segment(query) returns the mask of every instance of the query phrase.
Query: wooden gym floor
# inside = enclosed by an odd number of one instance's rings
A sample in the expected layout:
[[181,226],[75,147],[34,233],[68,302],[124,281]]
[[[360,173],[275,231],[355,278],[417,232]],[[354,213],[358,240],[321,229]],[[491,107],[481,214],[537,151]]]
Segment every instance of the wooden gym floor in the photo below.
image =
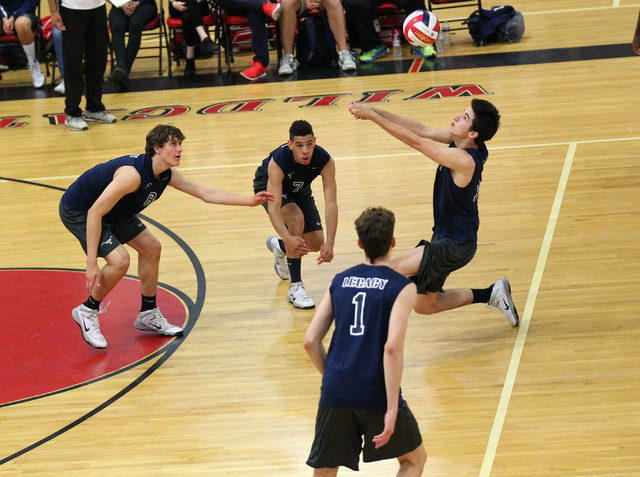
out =
[[[264,210],[210,206],[172,190],[145,212],[148,226],[163,242],[161,307],[189,330],[183,339],[150,341],[132,327],[138,302],[134,258],[128,279],[101,320],[110,346],[101,352],[84,344],[69,311],[85,298],[82,281],[86,258],[56,214],[60,192],[91,166],[119,155],[143,152],[145,134],[156,124],[172,122],[187,134],[180,168],[190,179],[248,196],[257,164],[285,140],[293,119],[306,119],[313,125],[319,143],[336,158],[340,215],[334,262],[317,266],[312,255],[303,260],[304,285],[318,303],[334,274],[361,261],[352,221],[369,205],[383,205],[397,213],[396,254],[410,250],[422,238],[430,237],[434,165],[368,122],[355,121],[347,111],[348,100],[378,101],[375,105],[437,126],[446,124],[469,104],[471,96],[447,96],[466,91],[491,100],[502,112],[502,127],[491,143],[480,196],[481,222],[478,253],[470,265],[450,277],[448,287],[483,287],[506,275],[511,283],[522,326],[512,329],[500,314],[476,305],[432,316],[410,315],[402,390],[419,422],[429,457],[424,476],[636,476],[640,474],[640,328],[637,317],[640,284],[639,122],[640,58],[630,53],[639,5],[635,0],[532,0],[511,5],[525,14],[526,34],[521,43],[474,48],[467,34],[453,36],[453,47],[433,64],[408,74],[412,59],[396,63],[389,56],[368,69],[363,64],[353,77],[340,75],[335,67],[325,80],[311,75],[284,82],[272,73],[265,83],[245,85],[232,80],[218,86],[157,83],[152,62],[140,64],[135,84],[161,84],[124,94],[105,94],[104,103],[120,120],[111,126],[91,123],[89,132],[72,132],[57,122],[64,102],[47,88],[28,100],[28,79],[21,72],[3,73],[0,136],[4,147],[0,167],[0,475],[181,476],[311,476],[305,463],[312,440],[320,378],[300,344],[313,312],[293,309],[285,300],[288,283],[277,279],[265,240],[273,232]],[[395,475],[396,463],[391,461],[360,466],[365,477]],[[251,60],[242,54],[234,67],[232,78]],[[199,71],[215,85],[215,67]],[[324,210],[320,183],[315,188],[320,210]]]

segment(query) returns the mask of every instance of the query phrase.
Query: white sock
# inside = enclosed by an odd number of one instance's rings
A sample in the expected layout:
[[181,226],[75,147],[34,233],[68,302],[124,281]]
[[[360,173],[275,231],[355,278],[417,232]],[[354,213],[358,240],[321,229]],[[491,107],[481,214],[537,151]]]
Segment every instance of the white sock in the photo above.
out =
[[27,57],[29,65],[30,64],[32,64],[36,62],[35,42],[30,43],[32,44],[26,45],[22,45]]

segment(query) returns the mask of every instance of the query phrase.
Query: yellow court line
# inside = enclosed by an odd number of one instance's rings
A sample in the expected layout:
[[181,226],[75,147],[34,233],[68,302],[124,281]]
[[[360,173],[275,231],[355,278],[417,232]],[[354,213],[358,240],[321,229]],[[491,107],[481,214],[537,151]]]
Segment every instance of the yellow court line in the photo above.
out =
[[559,182],[536,266],[527,299],[506,377],[505,382],[488,442],[479,477],[490,477],[492,468],[513,389],[532,315],[554,233],[567,184],[578,143],[571,143],[568,148],[562,173]]

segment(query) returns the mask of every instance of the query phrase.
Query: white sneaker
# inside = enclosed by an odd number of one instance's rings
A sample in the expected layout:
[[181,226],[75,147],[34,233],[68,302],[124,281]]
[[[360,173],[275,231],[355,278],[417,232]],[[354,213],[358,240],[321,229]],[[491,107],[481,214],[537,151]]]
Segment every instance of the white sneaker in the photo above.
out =
[[277,236],[271,236],[267,239],[266,244],[269,250],[274,254],[275,260],[274,264],[274,268],[277,274],[282,280],[286,280],[290,279],[290,275],[287,258],[285,253],[281,250]]
[[79,326],[81,330],[83,339],[92,346],[96,348],[107,348],[107,343],[102,333],[101,335],[98,314],[102,313],[107,310],[93,310],[82,304],[72,310],[72,316],[74,320]]
[[339,52],[339,58],[338,62],[340,67],[343,71],[351,71],[356,69],[356,65],[354,56],[352,55],[350,51],[345,49]]
[[66,115],[65,125],[70,129],[76,131],[88,130],[88,124],[84,121],[82,117],[78,117]]
[[183,333],[183,329],[177,326],[170,324],[162,314],[158,308],[154,308],[154,309],[142,312],[140,312],[134,324],[134,327],[140,330],[153,332],[165,336],[175,336]]
[[296,62],[294,56],[291,54],[283,54],[280,65],[278,71],[279,75],[289,75],[293,73],[297,68]]
[[287,297],[288,302],[292,303],[295,308],[306,309],[311,309],[316,307],[313,301],[309,296],[306,291],[302,282],[295,282],[290,285]]
[[104,111],[96,112],[85,111],[83,114],[83,118],[87,121],[95,121],[103,123],[113,123],[117,121],[116,117]]
[[39,88],[43,86],[45,82],[45,75],[43,74],[39,63],[35,62],[29,64],[29,70],[32,77],[33,84],[35,88]]
[[519,325],[519,317],[511,296],[511,290],[510,285],[507,279],[503,277],[494,284],[490,299],[487,305],[488,308],[498,311],[501,311],[505,316],[511,325],[515,327]]
[[61,95],[65,95],[66,93],[64,81],[63,79],[54,89],[54,91]]

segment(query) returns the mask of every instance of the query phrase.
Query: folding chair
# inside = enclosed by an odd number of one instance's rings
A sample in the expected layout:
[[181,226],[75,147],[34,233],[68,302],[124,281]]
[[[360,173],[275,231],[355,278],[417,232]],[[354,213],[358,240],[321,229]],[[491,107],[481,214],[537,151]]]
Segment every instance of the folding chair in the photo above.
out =
[[453,28],[452,26],[449,30],[468,30],[467,26],[462,24],[469,16],[474,11],[482,8],[481,0],[428,0],[428,7],[429,11],[434,12],[440,10],[447,10],[461,8],[473,8],[473,10],[468,10],[468,14],[461,18],[441,18],[436,12],[436,15],[440,21],[447,21],[448,23],[455,22],[460,22],[460,26]]
[[[225,59],[227,66],[227,72],[231,73],[231,65],[234,61],[234,47],[239,50],[246,49],[251,49],[251,32],[247,15],[230,15],[222,10],[222,19],[223,33],[225,44]],[[271,20],[267,23],[268,45],[273,49],[277,50],[277,64],[280,64],[281,52],[277,22]]]
[[[140,51],[145,50],[157,50],[157,53],[138,54],[135,59],[158,58],[158,75],[162,77],[163,73],[162,66],[164,45],[168,43],[167,36],[166,25],[164,21],[164,11],[161,0],[159,7],[157,16],[146,25],[142,32],[142,42],[140,47]],[[110,44],[110,69],[112,73],[115,67],[114,54]],[[145,39],[157,39],[158,45],[144,46]],[[169,64],[169,75],[171,75],[171,69]]]
[[[174,18],[169,16],[166,21],[166,25],[168,29],[168,35],[167,48],[169,60],[168,76],[172,76],[172,62],[175,61],[178,67],[180,64],[180,59],[184,57],[179,51],[179,46],[182,39],[182,29],[183,27],[181,19]],[[220,44],[221,32],[221,9],[209,1],[211,8],[211,13],[203,17],[203,25],[208,32],[209,27],[215,26],[215,34],[214,32],[215,43]],[[221,51],[219,50],[217,55],[218,57],[218,72],[222,72],[221,61]]]

